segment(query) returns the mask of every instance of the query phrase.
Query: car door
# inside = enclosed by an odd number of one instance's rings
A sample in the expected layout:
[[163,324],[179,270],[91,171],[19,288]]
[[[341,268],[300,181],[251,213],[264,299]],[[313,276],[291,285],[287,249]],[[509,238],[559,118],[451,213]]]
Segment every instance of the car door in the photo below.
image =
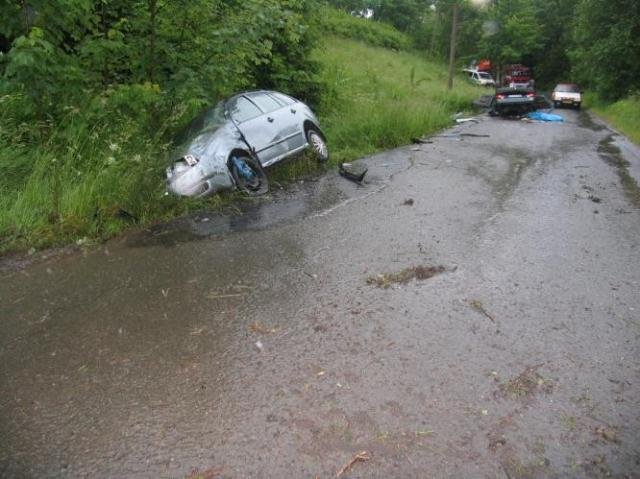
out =
[[284,126],[284,135],[289,146],[289,150],[296,150],[302,148],[307,142],[303,126],[304,116],[303,112],[298,109],[299,103],[293,98],[278,92],[268,92],[269,95],[282,105],[280,112]]
[[270,140],[269,155],[269,159],[265,166],[282,158],[290,154],[297,148],[305,144],[300,139],[301,122],[297,118],[296,109],[283,103],[282,101],[268,92],[254,92],[246,95],[267,115],[267,120],[273,128],[273,136]]
[[261,163],[266,166],[271,163],[276,153],[273,148],[275,138],[277,138],[277,134],[275,120],[272,115],[263,111],[252,101],[245,95],[239,95],[230,99],[227,103],[227,111],[242,133],[250,147],[254,149]]

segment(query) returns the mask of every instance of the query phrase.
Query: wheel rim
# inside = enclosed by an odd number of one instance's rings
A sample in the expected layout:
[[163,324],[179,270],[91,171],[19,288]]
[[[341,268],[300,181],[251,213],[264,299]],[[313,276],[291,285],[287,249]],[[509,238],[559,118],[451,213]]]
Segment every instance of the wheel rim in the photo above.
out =
[[319,134],[315,132],[310,132],[309,138],[312,149],[317,156],[322,159],[326,159],[328,155],[328,150],[326,144]]
[[260,176],[260,171],[255,168],[251,163],[244,158],[241,158],[238,160],[242,162],[243,166],[251,170],[253,174],[252,178],[248,178],[240,172],[238,170],[237,166],[233,167],[236,169],[235,175],[237,179],[240,186],[246,189],[253,191],[259,190],[262,185],[262,182]]

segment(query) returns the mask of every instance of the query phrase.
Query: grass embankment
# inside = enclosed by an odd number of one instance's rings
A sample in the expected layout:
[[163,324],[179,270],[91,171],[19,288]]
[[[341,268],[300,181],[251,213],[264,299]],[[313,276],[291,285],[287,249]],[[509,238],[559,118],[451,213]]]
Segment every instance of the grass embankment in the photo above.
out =
[[[32,145],[32,149],[9,147],[16,142],[6,140],[0,151],[0,168],[4,172],[0,184],[0,253],[59,245],[80,241],[104,240],[132,226],[134,221],[121,211],[131,212],[143,226],[201,209],[214,209],[239,199],[237,194],[229,193],[198,200],[164,196],[164,169],[168,161],[168,147],[160,132],[155,135],[140,131],[139,122],[127,116],[128,95],[144,95],[144,91],[131,90],[97,104],[86,106],[88,113],[70,109],[65,127],[42,124],[42,131],[47,133],[46,142],[36,137],[23,139],[20,145]],[[356,159],[370,153],[408,143],[412,137],[428,134],[451,124],[451,114],[470,108],[471,100],[482,91],[460,79],[451,93],[446,88],[446,69],[442,64],[428,62],[415,53],[387,49],[337,37],[329,37],[315,55],[324,66],[323,75],[326,87],[319,113],[332,155],[331,165]],[[272,170],[270,176],[273,182],[281,182],[307,174],[315,167],[310,160],[294,160]],[[12,116],[11,98],[1,98],[0,124],[9,125],[1,134],[20,132],[20,122]],[[103,111],[107,107],[113,109],[110,124],[89,121],[92,109]]]
[[335,37],[327,39],[324,49],[317,51],[318,57],[326,67],[324,74],[329,87],[321,119],[330,143],[334,162],[349,160],[381,150],[409,143],[411,138],[428,134],[451,125],[453,113],[470,109],[472,100],[484,91],[461,79],[457,79],[453,92],[446,89],[447,75],[444,65],[427,61],[415,53],[390,50],[378,47],[373,47],[351,40]]
[[587,104],[595,113],[603,118],[628,137],[635,143],[640,145],[640,95],[634,95],[610,104],[605,103],[592,96],[587,96]]

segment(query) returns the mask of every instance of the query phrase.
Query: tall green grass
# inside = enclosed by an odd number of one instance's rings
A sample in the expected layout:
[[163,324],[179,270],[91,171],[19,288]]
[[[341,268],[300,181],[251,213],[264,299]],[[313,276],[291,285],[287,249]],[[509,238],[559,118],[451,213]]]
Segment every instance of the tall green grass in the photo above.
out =
[[586,104],[597,114],[602,117],[627,136],[634,142],[640,145],[640,94],[635,94],[614,103],[605,103],[600,100],[594,95],[587,95]]
[[318,20],[323,32],[327,35],[332,35],[361,41],[373,46],[378,46],[393,49],[409,49],[412,45],[412,41],[409,36],[397,30],[391,25],[373,20],[355,17],[341,10],[325,6],[319,10]]
[[408,52],[396,52],[383,48],[370,46],[356,41],[335,37],[326,39],[325,48],[317,51],[318,59],[325,65],[324,78],[328,90],[321,107],[323,127],[328,137],[334,162],[349,160],[377,151],[409,143],[413,137],[420,137],[452,125],[452,115],[457,112],[470,110],[472,101],[483,93],[483,89],[472,85],[462,78],[458,78],[452,91],[446,90],[447,76],[445,65],[428,61],[419,54]]

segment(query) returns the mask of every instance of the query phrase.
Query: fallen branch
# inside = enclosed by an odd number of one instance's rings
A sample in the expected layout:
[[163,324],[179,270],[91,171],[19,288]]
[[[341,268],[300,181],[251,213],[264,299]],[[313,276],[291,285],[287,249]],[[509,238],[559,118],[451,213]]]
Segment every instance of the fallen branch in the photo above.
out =
[[370,460],[371,458],[370,454],[366,451],[361,451],[352,457],[348,463],[346,464],[337,472],[336,477],[339,477],[350,469],[355,463],[360,461],[364,462]]

